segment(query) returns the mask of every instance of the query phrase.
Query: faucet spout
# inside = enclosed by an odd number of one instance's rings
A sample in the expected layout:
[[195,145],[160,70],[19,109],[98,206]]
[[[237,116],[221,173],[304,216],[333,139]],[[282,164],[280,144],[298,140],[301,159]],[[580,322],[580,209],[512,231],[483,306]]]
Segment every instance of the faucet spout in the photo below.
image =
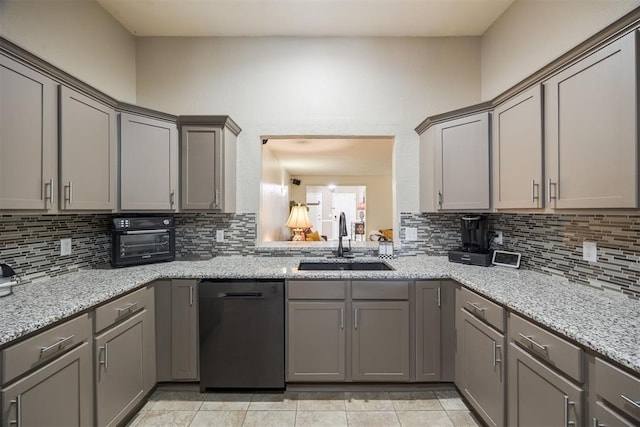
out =
[[347,236],[346,216],[344,212],[341,212],[339,216],[338,235],[338,241],[339,239],[337,254],[338,257],[344,257],[344,250],[342,241],[342,237]]

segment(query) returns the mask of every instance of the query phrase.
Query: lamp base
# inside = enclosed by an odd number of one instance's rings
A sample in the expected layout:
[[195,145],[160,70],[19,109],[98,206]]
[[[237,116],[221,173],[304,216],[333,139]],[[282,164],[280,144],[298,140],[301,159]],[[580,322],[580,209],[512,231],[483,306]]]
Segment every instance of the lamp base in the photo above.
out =
[[292,241],[304,241],[306,240],[306,236],[304,234],[302,229],[294,229],[294,236],[292,237]]

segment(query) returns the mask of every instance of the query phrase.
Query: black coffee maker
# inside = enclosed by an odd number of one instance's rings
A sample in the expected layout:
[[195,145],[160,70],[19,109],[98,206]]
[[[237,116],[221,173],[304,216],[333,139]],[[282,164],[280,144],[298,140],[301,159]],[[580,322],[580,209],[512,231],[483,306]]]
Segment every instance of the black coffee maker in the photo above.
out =
[[491,265],[492,256],[492,252],[489,248],[489,239],[487,218],[481,215],[476,215],[472,216],[462,216],[460,228],[462,242],[462,246],[448,252],[449,261],[474,265],[487,266]]

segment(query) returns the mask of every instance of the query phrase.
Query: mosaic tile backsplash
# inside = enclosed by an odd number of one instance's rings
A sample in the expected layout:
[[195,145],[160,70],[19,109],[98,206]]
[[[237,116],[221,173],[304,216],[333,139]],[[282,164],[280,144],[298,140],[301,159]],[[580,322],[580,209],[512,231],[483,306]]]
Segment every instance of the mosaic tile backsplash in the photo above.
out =
[[[640,297],[640,215],[608,215],[500,214],[488,214],[490,232],[501,230],[504,236],[504,245],[500,248],[523,253],[522,267],[548,274],[559,275],[578,283],[620,291],[634,297]],[[110,243],[109,226],[110,214],[82,214],[78,215],[0,215],[0,262],[10,264],[23,279],[29,280],[60,275],[81,268],[103,265],[109,262]],[[233,214],[211,213],[176,213],[176,255],[178,259],[197,259],[223,255],[294,256],[323,256],[320,252],[307,250],[256,249],[256,217],[254,213]],[[395,253],[401,256],[422,255],[446,255],[448,250],[459,245],[459,219],[462,213],[402,213],[400,232],[403,248]],[[584,240],[596,242],[598,246],[598,263],[582,261],[582,244]],[[69,256],[60,257],[60,238],[73,237],[73,253]],[[404,227],[417,227],[418,241],[404,241]],[[224,242],[216,242],[217,229],[225,230]]]

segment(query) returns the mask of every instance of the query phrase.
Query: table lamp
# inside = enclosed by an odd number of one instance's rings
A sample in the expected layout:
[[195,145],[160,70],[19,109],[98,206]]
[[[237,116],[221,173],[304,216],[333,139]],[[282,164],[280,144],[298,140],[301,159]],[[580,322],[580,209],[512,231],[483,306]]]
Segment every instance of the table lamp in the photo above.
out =
[[288,219],[285,225],[289,228],[293,229],[294,232],[293,241],[305,241],[306,238],[303,230],[311,227],[312,224],[307,213],[307,207],[300,204],[292,208]]

